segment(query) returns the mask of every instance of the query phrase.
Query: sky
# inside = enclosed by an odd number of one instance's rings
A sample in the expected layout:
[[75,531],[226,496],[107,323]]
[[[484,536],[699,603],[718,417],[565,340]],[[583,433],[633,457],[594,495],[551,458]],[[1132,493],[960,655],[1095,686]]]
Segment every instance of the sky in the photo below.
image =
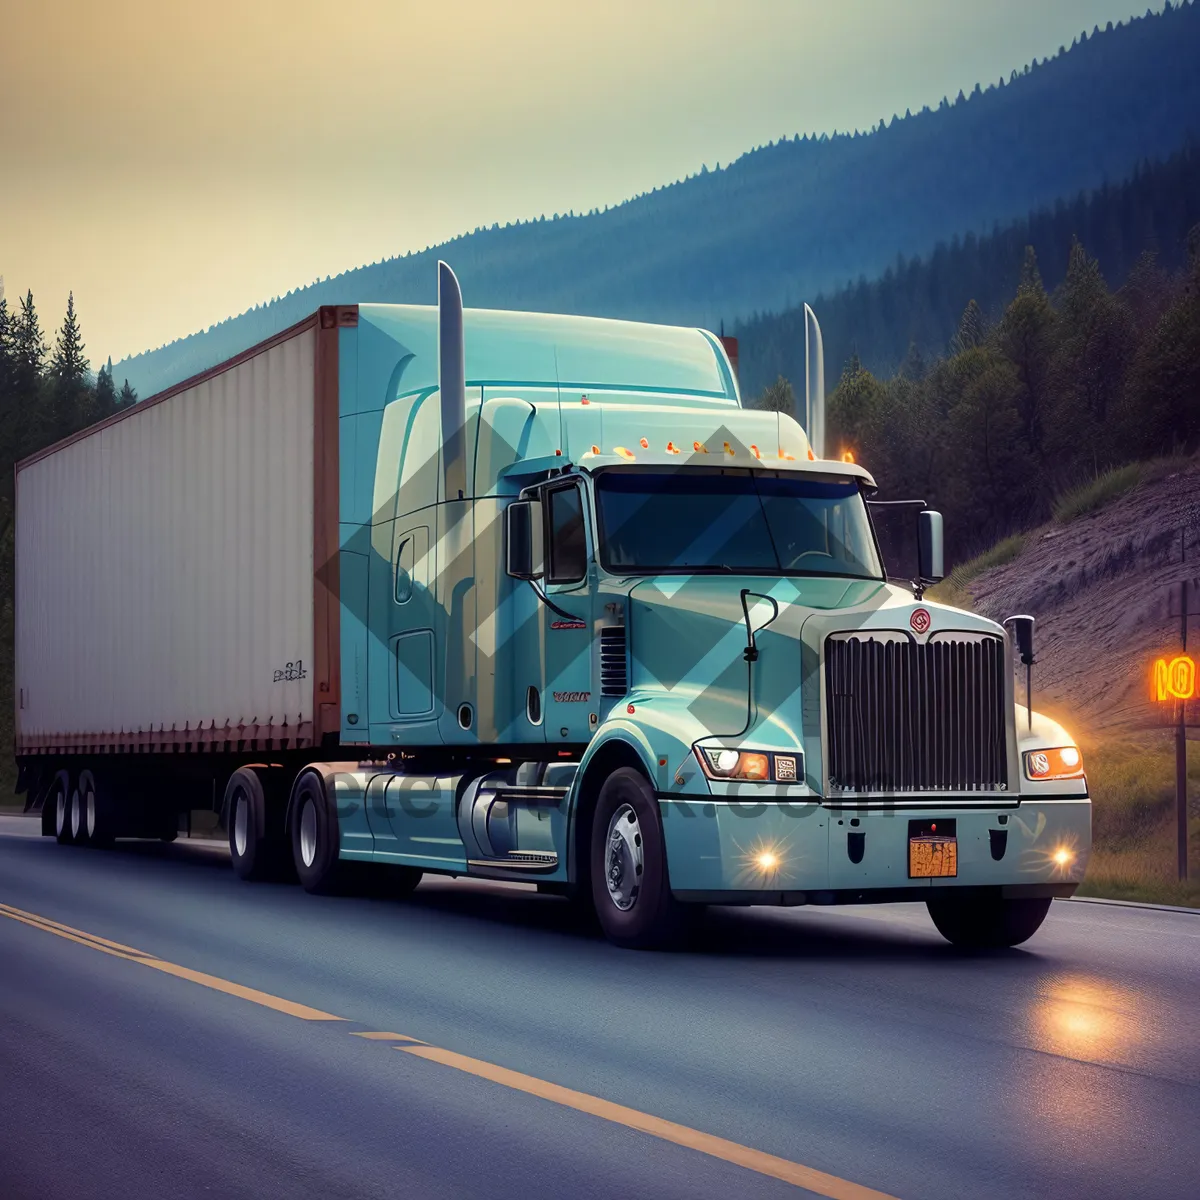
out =
[[47,335],[59,327],[71,289],[93,367],[170,341],[328,274],[434,244],[478,226],[613,204],[791,133],[858,129],[991,82],[1070,43],[1082,31],[1141,12],[1127,0],[609,0],[600,1],[329,0],[0,0],[0,269],[10,307],[31,288]]

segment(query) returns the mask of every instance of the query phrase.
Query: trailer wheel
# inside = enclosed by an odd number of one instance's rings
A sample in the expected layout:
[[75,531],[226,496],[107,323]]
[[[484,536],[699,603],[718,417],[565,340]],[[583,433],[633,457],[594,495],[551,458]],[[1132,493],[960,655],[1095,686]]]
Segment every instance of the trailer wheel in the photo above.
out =
[[342,873],[339,869],[339,835],[337,819],[322,777],[316,771],[308,770],[302,773],[294,787],[289,830],[294,865],[300,882],[306,891],[319,894],[333,892],[341,882]]
[[1028,940],[1040,927],[1050,908],[1051,899],[1003,899],[997,895],[962,900],[938,898],[927,901],[927,907],[934,924],[943,937],[956,946],[967,948],[998,948],[1015,946]]
[[70,844],[70,821],[71,781],[69,772],[64,769],[57,772],[47,794],[45,804],[52,806],[55,838],[59,844]]
[[242,767],[232,774],[226,788],[224,802],[228,831],[231,863],[236,874],[244,880],[260,880],[278,877],[285,865],[287,846],[279,839],[272,839],[267,834],[267,800],[261,777],[252,768]]
[[71,789],[67,817],[67,836],[65,840],[73,844],[79,845],[84,843],[86,834],[85,804],[78,776]]
[[115,836],[115,824],[113,806],[108,790],[99,788],[93,771],[85,769],[80,773],[78,785],[81,805],[82,833],[77,839],[80,843],[97,847],[111,846]]
[[614,771],[601,786],[591,830],[591,868],[593,905],[605,935],[616,944],[631,948],[656,948],[671,944],[683,930],[683,908],[670,892],[663,833],[657,803],[645,777],[632,767],[621,767]]

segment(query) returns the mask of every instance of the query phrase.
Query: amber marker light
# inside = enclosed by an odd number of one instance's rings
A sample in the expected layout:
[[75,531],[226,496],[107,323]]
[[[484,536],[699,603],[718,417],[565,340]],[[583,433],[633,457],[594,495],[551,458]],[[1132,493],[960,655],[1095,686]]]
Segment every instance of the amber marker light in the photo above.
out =
[[618,446],[613,449],[615,454],[628,461],[635,461],[635,454],[627,448],[622,446]]
[[844,463],[855,464],[855,458],[853,452],[849,450],[843,452],[841,458]]
[[649,442],[647,438],[644,437],[640,439],[640,443],[641,448],[645,449],[649,449]]
[[757,855],[755,862],[757,867],[765,873],[772,873],[778,869],[779,865],[779,858],[773,851],[763,851]]
[[1025,774],[1030,780],[1039,781],[1079,778],[1084,775],[1082,756],[1078,748],[1074,746],[1028,751],[1024,754]]

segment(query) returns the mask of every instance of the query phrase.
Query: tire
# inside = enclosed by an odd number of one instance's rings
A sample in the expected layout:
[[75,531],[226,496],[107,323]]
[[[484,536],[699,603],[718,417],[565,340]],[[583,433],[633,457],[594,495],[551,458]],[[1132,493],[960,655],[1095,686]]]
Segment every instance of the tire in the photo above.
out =
[[78,789],[81,797],[82,819],[82,835],[76,839],[79,843],[97,847],[111,846],[116,834],[116,826],[114,806],[108,787],[99,787],[93,771],[85,769],[79,775]]
[[340,889],[348,873],[342,870],[339,860],[340,841],[337,817],[327,792],[324,780],[316,771],[305,770],[294,786],[289,823],[289,834],[293,861],[298,879],[307,892],[327,895]]
[[671,895],[659,806],[645,777],[635,769],[623,767],[612,772],[600,790],[590,834],[590,858],[593,907],[603,932],[610,941],[623,947],[645,949],[665,947],[675,942],[684,928],[684,907]]
[[71,844],[69,823],[72,783],[69,772],[65,769],[57,772],[51,785],[44,804],[52,806],[54,835],[58,844]]
[[286,872],[288,844],[282,839],[269,837],[268,802],[262,778],[254,769],[243,767],[234,772],[227,785],[224,799],[231,864],[235,873],[243,880],[277,879]]
[[67,815],[67,836],[61,840],[68,844],[81,845],[85,840],[85,815],[84,800],[80,787],[79,779],[77,777],[70,791]]
[[927,907],[934,924],[943,937],[956,946],[964,948],[999,948],[1016,946],[1028,940],[1040,927],[1050,908],[1051,899],[1003,899],[997,895],[960,901],[952,898],[927,901]]

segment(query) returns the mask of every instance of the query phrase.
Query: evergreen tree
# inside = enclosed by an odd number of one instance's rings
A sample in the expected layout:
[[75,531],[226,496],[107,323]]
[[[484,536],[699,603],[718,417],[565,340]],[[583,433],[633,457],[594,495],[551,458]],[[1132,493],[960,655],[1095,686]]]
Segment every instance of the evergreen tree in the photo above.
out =
[[118,398],[118,408],[125,408],[134,404],[137,399],[136,393],[129,383],[128,379],[126,379],[120,392]]
[[968,303],[960,319],[957,333],[951,343],[952,353],[957,354],[981,346],[986,339],[986,326],[982,311],[973,297]]
[[101,367],[97,377],[94,405],[96,420],[103,420],[117,410],[118,400],[112,374],[111,356],[105,366]]
[[70,292],[65,317],[57,338],[50,364],[50,376],[53,400],[51,411],[51,432],[55,439],[67,436],[89,423],[93,415],[92,397],[88,382],[89,367],[71,293]]
[[1019,405],[1023,434],[1028,450],[1039,459],[1043,451],[1044,428],[1051,400],[1050,387],[1055,315],[1043,285],[1036,255],[1032,246],[1027,246],[1025,253],[1017,295],[1007,309],[996,332],[998,347],[1015,369],[1019,382]]
[[796,398],[793,386],[789,380],[781,375],[774,382],[766,387],[758,400],[757,407],[761,410],[785,413],[794,417],[797,411]]

